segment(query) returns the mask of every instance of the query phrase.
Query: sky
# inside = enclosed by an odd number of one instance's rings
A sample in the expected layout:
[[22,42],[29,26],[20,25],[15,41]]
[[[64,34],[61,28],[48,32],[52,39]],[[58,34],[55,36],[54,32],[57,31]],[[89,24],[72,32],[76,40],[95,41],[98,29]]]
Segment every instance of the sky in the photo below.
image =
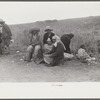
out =
[[63,19],[67,19],[83,17],[94,16],[100,16],[100,2],[81,2],[83,1],[77,2],[72,1],[70,2],[41,2],[37,1],[39,2],[17,2],[19,1],[10,2],[12,1],[8,2],[1,2],[0,0],[0,19],[2,19],[8,24],[14,24],[29,23],[38,21],[51,20],[57,19],[58,20]]

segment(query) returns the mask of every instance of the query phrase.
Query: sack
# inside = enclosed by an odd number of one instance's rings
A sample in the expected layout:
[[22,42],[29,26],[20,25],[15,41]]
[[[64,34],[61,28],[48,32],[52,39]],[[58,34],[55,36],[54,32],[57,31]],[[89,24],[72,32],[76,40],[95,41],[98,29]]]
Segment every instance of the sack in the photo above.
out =
[[48,56],[50,55],[44,54],[44,61],[48,64],[50,64],[51,63],[53,59]]
[[73,54],[65,53],[64,52],[64,57],[68,59],[71,59],[75,56]]

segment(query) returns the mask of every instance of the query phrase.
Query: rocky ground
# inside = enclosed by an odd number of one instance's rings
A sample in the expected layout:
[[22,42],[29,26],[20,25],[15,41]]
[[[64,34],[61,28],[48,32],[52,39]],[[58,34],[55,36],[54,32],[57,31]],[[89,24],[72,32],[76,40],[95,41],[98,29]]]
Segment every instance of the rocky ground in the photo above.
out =
[[100,63],[89,65],[82,63],[77,60],[65,61],[64,65],[57,66],[53,67],[49,67],[44,64],[40,64],[38,65],[33,62],[29,63],[28,63],[24,61],[23,60],[24,53],[20,52],[14,52],[16,53],[12,53],[9,55],[4,55],[0,56],[0,82],[87,82],[100,81]]

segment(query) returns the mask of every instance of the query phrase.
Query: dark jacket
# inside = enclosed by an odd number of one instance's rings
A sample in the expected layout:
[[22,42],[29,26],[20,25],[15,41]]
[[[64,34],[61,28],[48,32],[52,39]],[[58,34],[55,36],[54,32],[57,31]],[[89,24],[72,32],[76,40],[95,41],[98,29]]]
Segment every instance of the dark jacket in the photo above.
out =
[[2,33],[0,31],[0,43],[2,43]]
[[64,57],[64,48],[61,42],[58,42],[56,48],[54,45],[51,51],[47,53],[52,55],[49,56],[52,58],[53,58],[53,60],[51,64],[51,65],[55,66],[53,65],[58,65],[60,62]]
[[37,45],[41,45],[40,46],[42,45],[40,38],[40,35],[37,35],[35,39],[32,37],[30,39],[30,45],[34,46],[33,47]]
[[50,33],[45,33],[43,39],[43,44],[46,44],[47,42],[47,40],[49,37],[52,43],[52,38],[55,34],[52,32]]
[[2,27],[3,27],[2,30],[3,34],[2,35],[3,38],[7,38],[11,39],[12,35],[11,31],[8,25],[7,24],[3,24]]
[[71,38],[69,34],[65,34],[61,36],[61,40],[65,46],[66,50],[63,52],[70,53],[71,53],[70,46],[70,44],[72,37]]

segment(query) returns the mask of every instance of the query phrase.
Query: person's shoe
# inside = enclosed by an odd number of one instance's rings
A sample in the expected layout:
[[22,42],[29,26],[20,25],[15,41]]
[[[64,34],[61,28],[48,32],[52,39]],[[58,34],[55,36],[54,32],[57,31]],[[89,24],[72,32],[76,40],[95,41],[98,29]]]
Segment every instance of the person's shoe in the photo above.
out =
[[26,57],[22,59],[27,62],[31,62],[31,60],[27,60]]

